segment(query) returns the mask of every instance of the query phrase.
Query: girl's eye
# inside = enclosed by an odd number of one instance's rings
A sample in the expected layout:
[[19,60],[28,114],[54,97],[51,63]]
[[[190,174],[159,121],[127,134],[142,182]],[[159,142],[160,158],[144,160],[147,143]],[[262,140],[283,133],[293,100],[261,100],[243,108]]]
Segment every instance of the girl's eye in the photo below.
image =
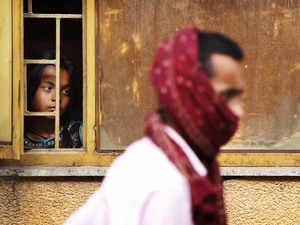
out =
[[63,89],[62,92],[64,95],[69,96],[71,95],[71,93],[70,89]]
[[45,86],[44,89],[46,91],[51,91],[52,89],[52,87],[50,86]]

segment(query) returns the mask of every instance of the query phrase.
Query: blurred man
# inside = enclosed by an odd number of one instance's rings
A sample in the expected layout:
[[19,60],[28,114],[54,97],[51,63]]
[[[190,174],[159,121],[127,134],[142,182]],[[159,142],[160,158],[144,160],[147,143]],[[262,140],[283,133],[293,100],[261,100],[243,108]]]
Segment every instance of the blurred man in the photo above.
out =
[[238,121],[243,113],[241,98],[243,90],[242,68],[241,63],[243,53],[237,44],[221,34],[202,32],[192,27],[188,27],[161,43],[155,56],[150,75],[160,103],[160,108],[155,112],[150,112],[145,118],[145,137],[135,142],[128,147],[124,154],[113,163],[101,187],[84,206],[79,209],[65,224],[92,225],[96,224],[109,225],[159,225],[226,224],[226,219],[220,173],[216,158],[220,147],[230,139],[238,127]]

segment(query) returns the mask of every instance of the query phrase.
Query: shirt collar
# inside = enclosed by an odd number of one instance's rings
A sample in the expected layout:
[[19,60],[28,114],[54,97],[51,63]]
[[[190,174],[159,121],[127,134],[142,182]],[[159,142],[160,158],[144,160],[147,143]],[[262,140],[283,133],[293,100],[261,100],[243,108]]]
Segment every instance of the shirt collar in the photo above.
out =
[[200,160],[191,148],[187,143],[180,135],[176,130],[169,126],[165,126],[165,129],[164,129],[170,138],[176,142],[181,148],[188,158],[191,163],[193,167],[198,173],[198,174],[202,176],[206,176],[207,174],[207,170]]

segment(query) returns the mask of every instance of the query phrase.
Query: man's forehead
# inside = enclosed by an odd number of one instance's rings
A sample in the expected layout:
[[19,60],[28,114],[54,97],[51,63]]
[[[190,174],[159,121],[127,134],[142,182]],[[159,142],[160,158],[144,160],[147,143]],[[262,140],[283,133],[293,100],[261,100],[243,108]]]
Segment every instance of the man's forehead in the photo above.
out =
[[242,74],[242,65],[240,61],[236,60],[230,56],[221,54],[213,54],[211,57],[211,64],[213,68],[213,75],[210,80],[212,84],[217,92],[224,89],[224,88],[228,88],[243,89],[244,85],[244,82]]
[[239,61],[230,56],[222,54],[213,54],[211,57],[211,64],[213,68],[213,73],[214,71],[213,78],[214,76],[217,78],[227,79],[242,78],[242,63]]

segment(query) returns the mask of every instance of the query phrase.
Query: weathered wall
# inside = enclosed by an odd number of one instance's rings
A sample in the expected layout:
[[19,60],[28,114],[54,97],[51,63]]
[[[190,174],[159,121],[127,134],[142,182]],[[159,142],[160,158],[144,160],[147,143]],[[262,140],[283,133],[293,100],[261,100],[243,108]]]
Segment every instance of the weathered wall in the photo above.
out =
[[[26,224],[31,225],[50,225],[60,224],[77,208],[86,201],[91,194],[101,185],[101,178],[21,178],[1,177],[0,182],[0,225]],[[229,224],[234,225],[293,225],[300,224],[300,178],[234,178],[225,181],[225,194],[229,220]]]
[[290,149],[299,148],[300,140],[298,132],[300,128],[300,62],[300,44],[299,40],[300,32],[300,0],[202,0],[166,0],[162,1],[150,0],[96,0],[97,6],[96,14],[99,22],[98,37],[99,42],[97,50],[98,72],[101,76],[100,89],[101,101],[99,110],[101,111],[101,125],[111,142],[106,145],[102,142],[103,148],[122,148],[143,135],[142,125],[144,118],[148,111],[156,107],[154,94],[148,79],[149,70],[159,42],[179,30],[189,25],[195,25],[201,30],[217,32],[227,35],[239,43],[245,54],[243,69],[245,84],[245,91],[243,95],[244,106],[246,114],[242,119],[240,128],[232,142],[230,148],[246,149]]
[[296,225],[300,224],[300,178],[276,178],[258,178],[236,179],[227,180],[225,183],[225,194],[227,209],[228,210],[229,224],[234,225]]
[[60,224],[77,208],[85,202],[88,198],[101,184],[101,178],[20,178],[2,177],[0,181],[0,225],[13,225],[17,224],[24,225],[51,225]]

